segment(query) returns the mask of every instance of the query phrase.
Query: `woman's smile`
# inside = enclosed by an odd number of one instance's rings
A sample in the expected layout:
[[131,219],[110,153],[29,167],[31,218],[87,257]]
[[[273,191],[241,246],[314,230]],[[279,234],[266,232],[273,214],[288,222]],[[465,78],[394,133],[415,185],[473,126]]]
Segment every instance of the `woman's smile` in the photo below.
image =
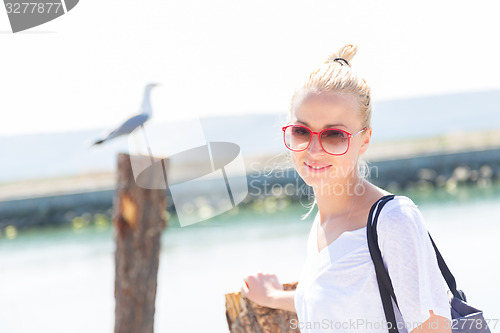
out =
[[331,165],[314,162],[304,162],[304,164],[309,172],[314,173],[321,173],[325,172],[331,168],[333,166]]

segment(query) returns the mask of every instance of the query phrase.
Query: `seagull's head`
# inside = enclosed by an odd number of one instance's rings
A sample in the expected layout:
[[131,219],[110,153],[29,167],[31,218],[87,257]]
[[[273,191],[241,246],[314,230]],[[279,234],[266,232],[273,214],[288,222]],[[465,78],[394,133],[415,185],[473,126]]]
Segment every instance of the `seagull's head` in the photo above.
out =
[[150,90],[155,87],[161,85],[158,83],[150,83],[146,85],[146,89]]

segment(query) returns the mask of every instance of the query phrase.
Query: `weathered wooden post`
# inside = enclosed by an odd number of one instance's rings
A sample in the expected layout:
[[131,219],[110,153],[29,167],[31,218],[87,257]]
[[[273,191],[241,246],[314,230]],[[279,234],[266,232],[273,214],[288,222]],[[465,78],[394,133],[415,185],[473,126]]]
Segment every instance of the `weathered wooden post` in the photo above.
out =
[[[283,310],[269,308],[260,306],[241,295],[241,292],[225,294],[226,304],[226,316],[230,332],[233,333],[297,333],[301,331],[298,328],[297,316],[295,313]],[[295,290],[297,283],[283,284],[284,290]]]
[[162,190],[145,189],[138,186],[135,182],[129,154],[118,154],[118,166],[117,185],[114,198],[113,221],[115,232],[116,249],[115,254],[115,298],[116,302],[115,315],[115,333],[152,333],[154,329],[155,300],[157,285],[157,276],[159,263],[160,243],[162,231],[166,225],[166,188]]

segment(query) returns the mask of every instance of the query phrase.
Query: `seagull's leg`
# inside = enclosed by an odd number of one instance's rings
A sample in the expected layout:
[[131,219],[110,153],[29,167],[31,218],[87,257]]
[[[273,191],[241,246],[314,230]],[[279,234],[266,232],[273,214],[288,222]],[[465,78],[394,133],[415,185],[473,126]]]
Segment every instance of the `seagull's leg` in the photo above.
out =
[[141,125],[141,126],[144,136],[146,143],[146,144],[151,161],[152,164],[154,164],[154,160],[150,145],[148,140],[146,134],[145,130],[144,125]]
[[[143,132],[147,147],[151,161],[152,164],[154,164],[154,160],[150,145],[146,135],[146,133],[143,123],[141,126],[142,132]],[[166,169],[166,167],[162,158],[161,160],[162,168],[165,184],[167,184]]]

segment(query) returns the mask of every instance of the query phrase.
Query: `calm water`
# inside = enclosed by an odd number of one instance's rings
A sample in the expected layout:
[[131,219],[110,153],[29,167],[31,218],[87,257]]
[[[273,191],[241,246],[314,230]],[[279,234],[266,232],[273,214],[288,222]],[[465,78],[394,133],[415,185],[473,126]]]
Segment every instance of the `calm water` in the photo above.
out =
[[[193,226],[168,228],[163,235],[155,320],[156,332],[228,332],[225,316],[224,294],[239,290],[244,275],[257,271],[276,272],[282,282],[297,281],[305,255],[306,240],[311,220],[301,221],[299,216],[307,210],[299,205],[272,213],[274,205],[268,205],[269,212],[248,210],[228,213],[214,220]],[[22,233],[12,240],[0,237],[0,333],[112,332],[114,325],[114,282],[113,233],[109,227],[78,230],[48,230]],[[412,198],[419,205],[429,229],[457,280],[458,286],[466,291],[470,303],[484,310],[486,318],[500,318],[500,238],[500,197],[498,188],[487,192],[480,190],[464,192],[450,200],[447,196],[415,194]],[[500,332],[500,322],[494,331]]]

